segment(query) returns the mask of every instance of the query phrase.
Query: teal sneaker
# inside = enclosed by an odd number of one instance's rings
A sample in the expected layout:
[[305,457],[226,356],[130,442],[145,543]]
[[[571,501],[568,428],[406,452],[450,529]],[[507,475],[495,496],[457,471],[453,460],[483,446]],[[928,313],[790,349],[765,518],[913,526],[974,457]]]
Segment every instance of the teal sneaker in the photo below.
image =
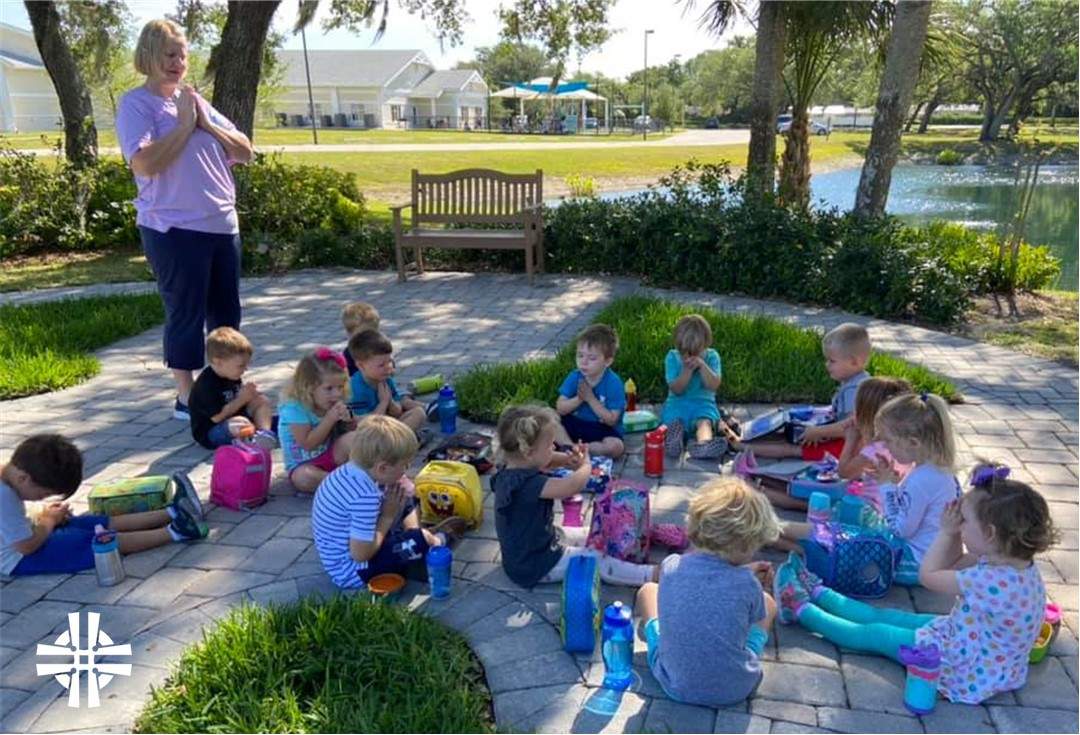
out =
[[799,610],[809,602],[809,594],[799,579],[797,573],[797,554],[791,552],[787,560],[776,569],[773,584],[773,593],[778,609],[777,619],[784,624],[791,624],[797,622]]
[[792,565],[795,571],[795,574],[801,585],[808,593],[811,600],[814,599],[816,590],[823,585],[822,579],[807,568],[805,560],[801,555],[792,552],[787,563]]
[[178,540],[196,540],[206,538],[209,530],[207,524],[196,518],[181,505],[176,505],[176,516],[169,525],[170,533]]
[[181,509],[198,521],[202,521],[204,517],[204,512],[201,502],[193,485],[185,474],[178,472],[173,477],[175,484],[175,491],[171,504],[174,508]]

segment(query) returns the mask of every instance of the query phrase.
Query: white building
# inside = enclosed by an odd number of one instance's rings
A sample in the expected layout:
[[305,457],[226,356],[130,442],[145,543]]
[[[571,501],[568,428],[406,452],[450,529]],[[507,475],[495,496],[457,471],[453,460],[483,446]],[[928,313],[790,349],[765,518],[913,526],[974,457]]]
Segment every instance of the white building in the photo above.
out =
[[[478,72],[473,70],[436,71],[430,59],[420,50],[308,50],[308,60],[316,123],[325,127],[429,129],[434,128],[476,129],[486,124],[488,87]],[[273,105],[280,124],[295,126],[310,124],[307,80],[303,51],[281,51],[278,56],[284,67],[283,92],[277,95]]]
[[0,132],[61,132],[63,128],[59,102],[51,80],[39,54],[33,34],[29,31],[0,22]]

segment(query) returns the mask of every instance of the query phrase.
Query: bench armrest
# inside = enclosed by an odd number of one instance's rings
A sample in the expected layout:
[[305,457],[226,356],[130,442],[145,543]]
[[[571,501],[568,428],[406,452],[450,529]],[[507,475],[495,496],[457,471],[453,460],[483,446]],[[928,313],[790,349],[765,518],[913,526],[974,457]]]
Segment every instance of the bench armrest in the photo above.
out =
[[391,212],[396,211],[400,211],[404,209],[410,208],[414,205],[410,202],[402,204],[389,206],[389,209]]

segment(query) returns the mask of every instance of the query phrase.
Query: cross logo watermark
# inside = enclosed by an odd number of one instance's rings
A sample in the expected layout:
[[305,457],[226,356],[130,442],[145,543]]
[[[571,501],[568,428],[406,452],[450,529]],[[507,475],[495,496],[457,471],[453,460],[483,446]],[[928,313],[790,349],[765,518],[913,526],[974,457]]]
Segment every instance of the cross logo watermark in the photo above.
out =
[[114,645],[112,640],[100,627],[100,614],[96,612],[87,612],[87,627],[86,648],[81,648],[81,624],[79,612],[68,613],[68,629],[60,634],[53,644],[38,643],[37,656],[64,656],[72,660],[61,663],[38,663],[36,667],[38,676],[54,676],[59,683],[69,691],[68,707],[79,708],[81,699],[80,688],[80,672],[86,671],[87,677],[87,705],[91,708],[100,706],[99,690],[109,684],[116,675],[130,676],[132,665],[128,663],[100,663],[95,658],[101,656],[132,656],[130,644]]

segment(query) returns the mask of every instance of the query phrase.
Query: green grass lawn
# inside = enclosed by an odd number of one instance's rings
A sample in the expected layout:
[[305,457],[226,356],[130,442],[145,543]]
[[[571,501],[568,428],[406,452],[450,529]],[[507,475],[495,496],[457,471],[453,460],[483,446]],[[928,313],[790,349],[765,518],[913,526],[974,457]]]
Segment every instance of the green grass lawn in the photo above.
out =
[[[696,308],[654,298],[630,297],[614,301],[593,320],[611,325],[619,335],[620,349],[612,368],[624,379],[634,378],[641,401],[659,403],[668,395],[663,368],[665,355],[672,346],[672,331],[677,320],[685,314],[699,313],[711,323],[715,347],[722,358],[723,378],[718,397],[722,403],[828,403],[837,386],[825,372],[820,332],[798,328],[770,318],[724,314],[710,309]],[[494,422],[505,405],[533,401],[553,405],[559,385],[574,365],[575,343],[569,342],[554,358],[476,367],[455,381],[462,412],[473,420]],[[954,384],[924,368],[876,351],[868,368],[872,374],[907,378],[917,390],[934,392],[952,401],[959,397]]]
[[100,372],[100,363],[90,352],[124,338],[140,333],[164,321],[164,311],[158,294],[124,295],[60,301],[20,306],[8,305],[0,306],[0,400],[64,389],[86,380]]
[[85,253],[73,253],[20,257],[7,260],[0,272],[0,292],[7,292],[47,288],[51,287],[152,280],[153,275],[141,250],[122,250]]
[[[480,131],[469,132],[453,130],[375,130],[320,128],[318,134],[319,144],[399,144],[416,143],[431,144],[492,143],[551,143],[573,141],[615,142],[637,139],[641,136],[624,130],[609,135],[592,132],[563,136],[531,134],[514,134]],[[312,144],[311,128],[255,128],[254,142],[258,146],[301,144]],[[64,138],[62,133],[20,133],[16,134],[0,134],[0,145],[6,145],[16,149],[36,149],[51,148]],[[98,142],[100,147],[117,147],[117,142],[114,128],[98,129]],[[650,133],[649,138],[658,140],[668,137],[671,133]]]
[[335,733],[402,732],[493,732],[491,705],[481,666],[460,635],[427,618],[388,604],[366,602],[361,596],[336,596],[325,602],[307,600],[285,607],[245,607],[235,612],[184,654],[178,667],[163,687],[155,690],[135,723],[134,732],[331,732]]

